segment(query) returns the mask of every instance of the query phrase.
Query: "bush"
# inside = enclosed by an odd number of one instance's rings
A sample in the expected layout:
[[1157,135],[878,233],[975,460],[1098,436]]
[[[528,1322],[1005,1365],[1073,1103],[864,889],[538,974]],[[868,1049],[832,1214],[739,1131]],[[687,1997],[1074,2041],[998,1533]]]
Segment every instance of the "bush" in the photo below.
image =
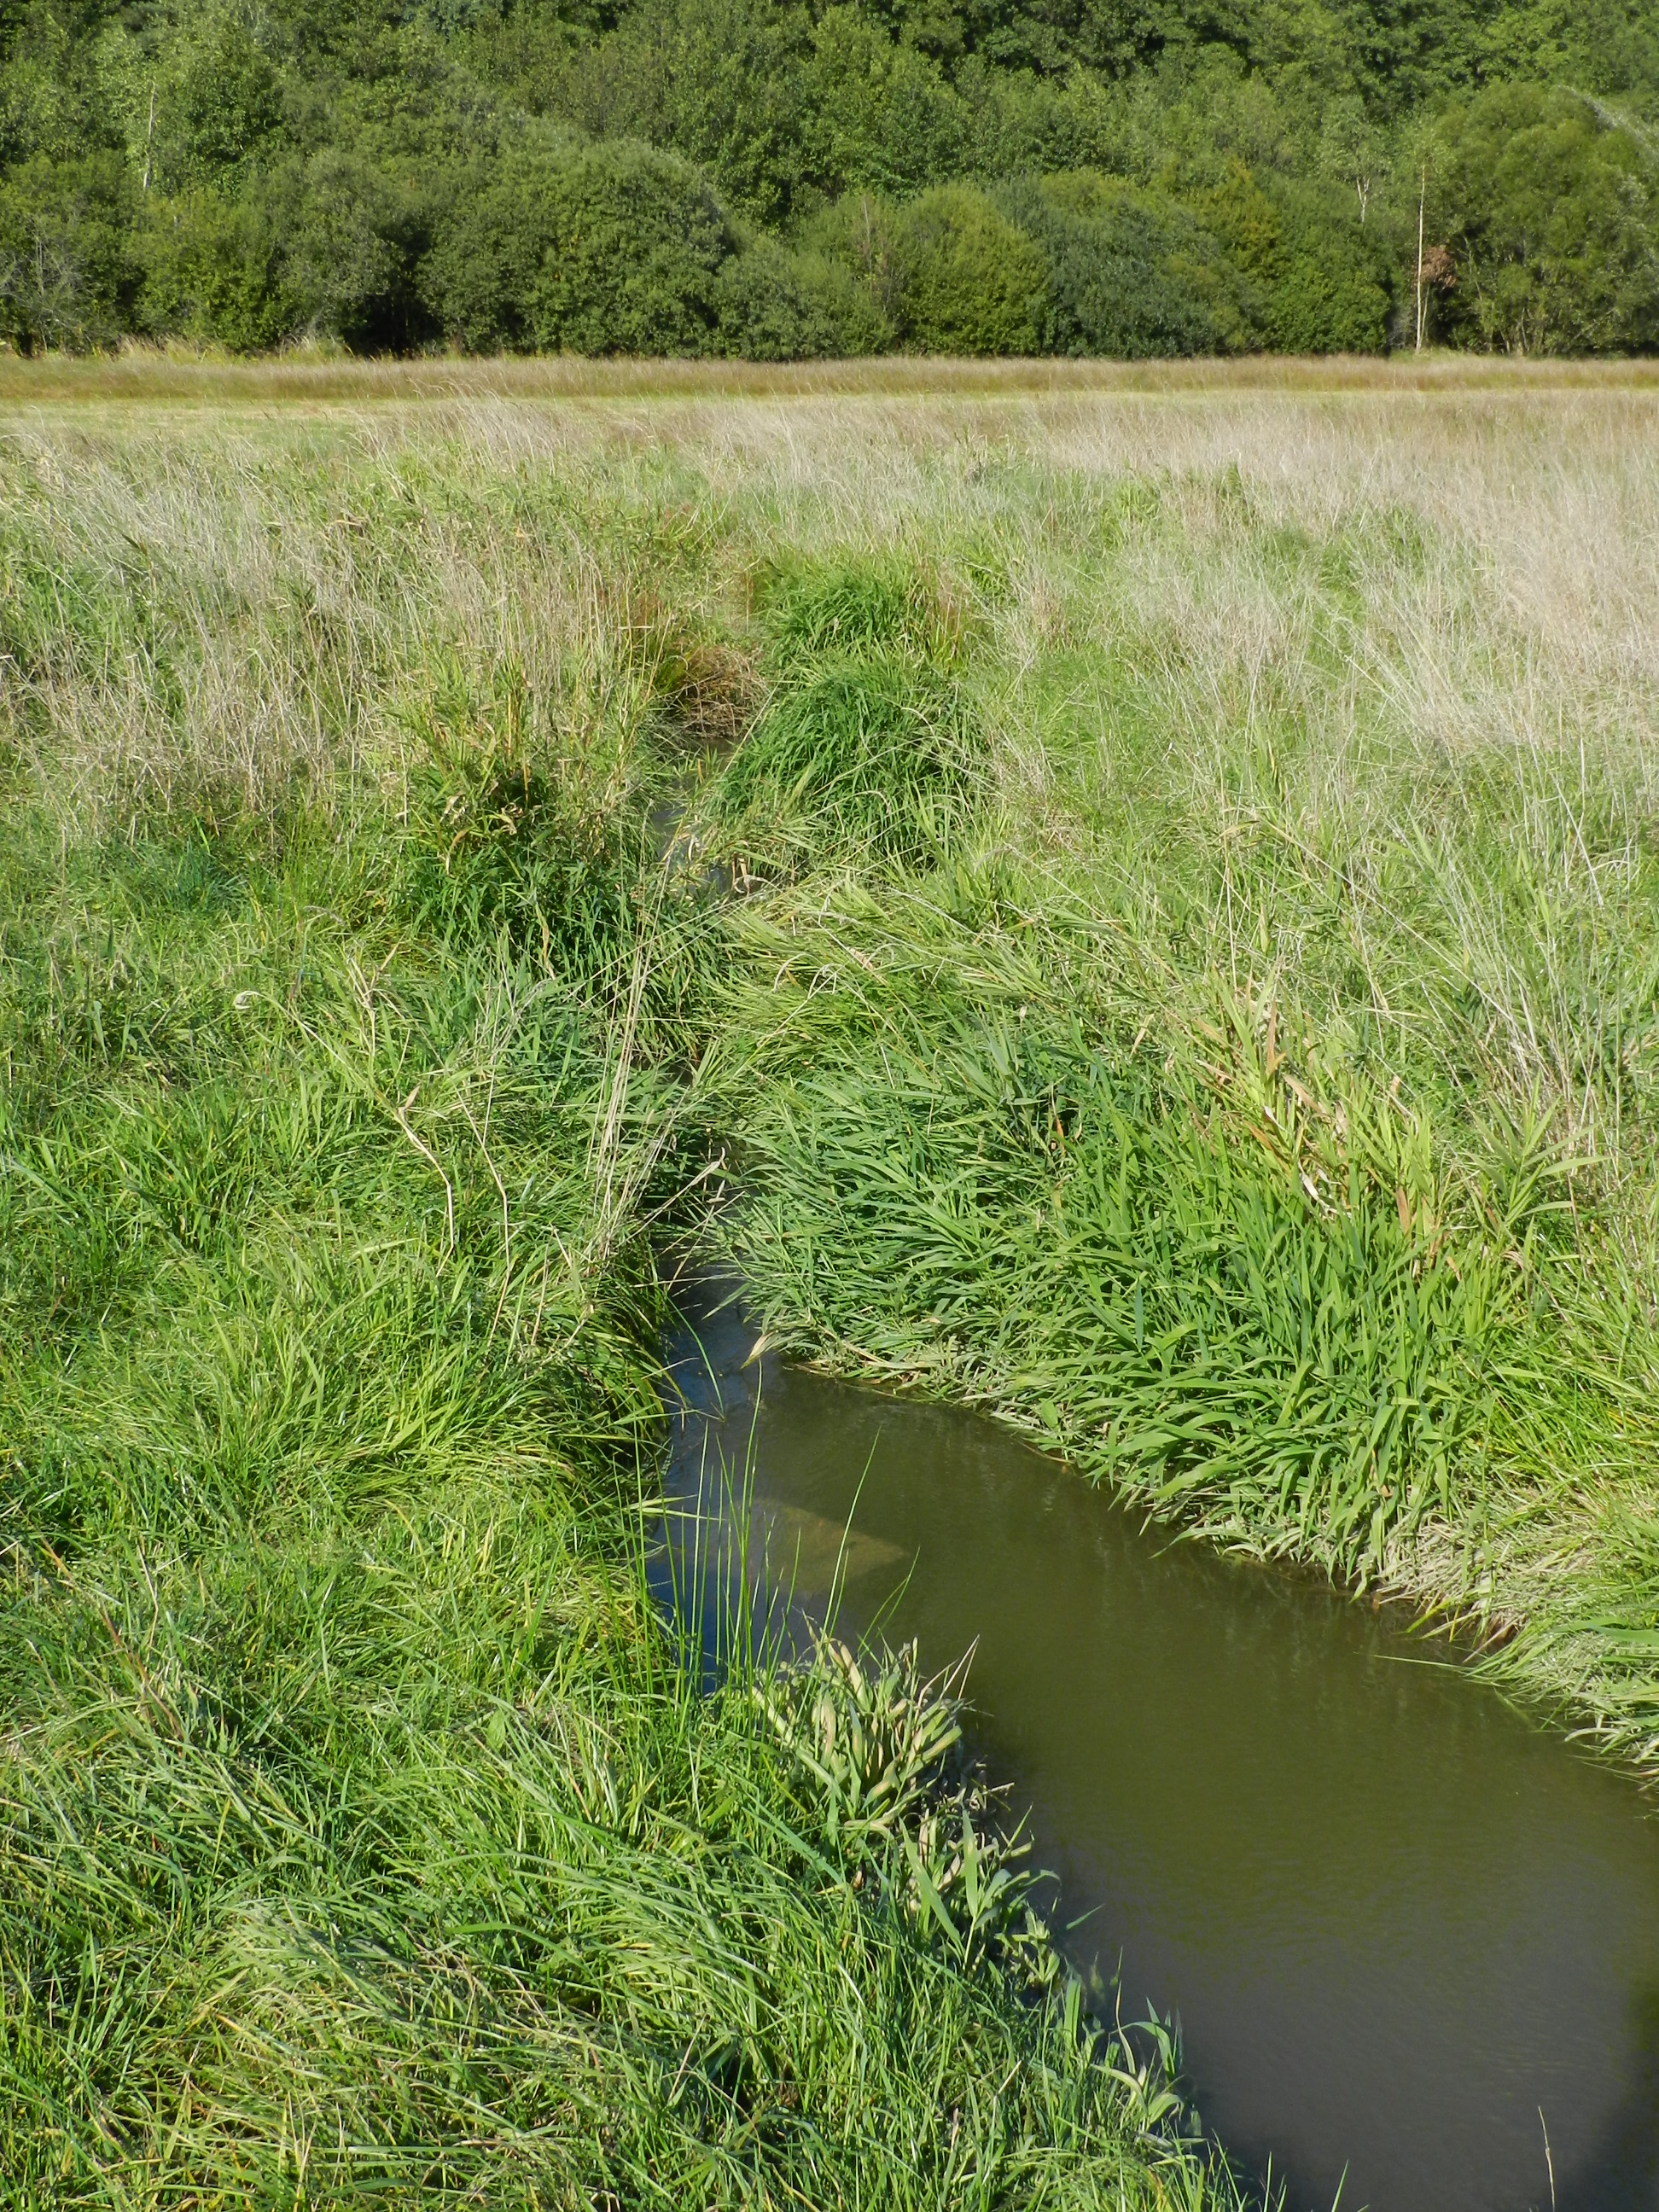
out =
[[299,195],[274,189],[236,198],[198,189],[171,200],[155,200],[147,209],[135,243],[145,272],[135,315],[139,327],[155,337],[177,332],[246,353],[269,349],[291,333],[295,305],[283,294],[283,242]]
[[336,149],[325,149],[306,162],[291,156],[234,197],[202,186],[147,207],[137,241],[145,273],[135,316],[140,328],[155,336],[177,331],[246,352],[265,349],[304,331],[331,337],[357,351],[382,352],[407,349],[431,327],[416,287],[416,272],[425,239],[425,213],[376,165]]
[[131,241],[131,186],[119,155],[98,152],[78,161],[55,161],[41,155],[21,165],[0,183],[0,336],[27,352],[51,347],[77,350],[112,342],[127,325],[140,275]]
[[701,355],[718,349],[722,304],[716,277],[737,246],[726,213],[697,170],[678,157],[626,141],[588,146],[555,143],[524,149],[484,174],[463,179],[422,273],[426,298],[447,336],[474,350],[514,349],[598,354]]
[[283,284],[289,323],[334,337],[358,351],[384,351],[405,348],[422,336],[426,325],[416,283],[416,264],[427,242],[422,213],[404,190],[374,164],[347,151],[326,148],[307,163],[291,229],[286,237]]
[[[1039,245],[1047,259],[1048,299],[1042,336],[1045,352],[1128,359],[1204,353],[1223,349],[1229,319],[1218,313],[1215,302],[1227,289],[1228,274],[1214,241],[1187,211],[1158,195],[1087,170],[1012,185],[997,197],[1005,211]],[[1199,279],[1206,265],[1212,279],[1206,287]]]
[[817,212],[797,231],[797,247],[805,257],[817,258],[847,274],[878,332],[873,349],[885,349],[892,345],[903,315],[904,270],[902,240],[902,213],[893,204],[869,192],[848,194]]
[[868,354],[878,349],[886,333],[883,320],[865,289],[848,270],[817,255],[793,255],[775,241],[763,238],[724,262],[716,277],[714,294],[720,351],[734,357],[758,361],[779,361]]
[[420,268],[419,284],[424,304],[448,342],[472,353],[528,349],[528,304],[551,225],[544,217],[543,202],[555,187],[559,158],[551,149],[520,150],[496,164],[459,170],[449,181],[447,204],[437,214],[433,243]]
[[1233,273],[1237,344],[1298,354],[1380,351],[1386,345],[1390,308],[1389,245],[1381,229],[1360,222],[1357,201],[1338,185],[1307,183],[1270,174],[1264,179],[1236,156],[1192,203],[1194,211],[1223,250]]
[[1386,346],[1391,305],[1386,252],[1378,232],[1363,226],[1351,210],[1352,196],[1330,187],[1285,180],[1276,183],[1273,195],[1279,216],[1279,246],[1266,304],[1266,336],[1274,349],[1301,354],[1379,352]]
[[695,354],[709,350],[718,313],[714,276],[734,245],[726,212],[698,172],[679,158],[625,142],[586,151],[563,171],[561,192],[549,198],[553,231],[531,297],[530,334],[539,349],[568,349],[582,353]]
[[960,185],[937,187],[902,210],[898,225],[902,340],[909,349],[973,356],[1028,355],[1038,350],[1048,308],[1048,272],[1042,251],[977,190]]
[[1646,351],[1659,344],[1659,161],[1635,131],[1610,124],[1590,101],[1570,91],[1506,85],[1489,90],[1442,118],[1435,184],[1438,226],[1453,264],[1436,296],[1441,334],[1460,341],[1521,352]]

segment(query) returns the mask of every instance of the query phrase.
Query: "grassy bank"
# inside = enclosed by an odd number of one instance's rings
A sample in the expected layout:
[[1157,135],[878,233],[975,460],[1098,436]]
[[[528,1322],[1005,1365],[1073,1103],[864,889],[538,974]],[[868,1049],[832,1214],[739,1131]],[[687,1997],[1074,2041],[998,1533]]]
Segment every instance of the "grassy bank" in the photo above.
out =
[[[1447,407],[1401,422],[1243,403],[1166,430],[1167,465],[1153,466],[1133,417],[1104,412],[1093,453],[1073,419],[1054,441],[935,471],[924,495],[859,473],[760,600],[761,653],[773,700],[745,747],[750,761],[805,714],[819,759],[745,814],[741,760],[711,797],[705,834],[738,857],[742,885],[709,985],[711,1127],[737,1146],[744,1196],[716,1224],[783,1334],[814,1356],[855,1372],[994,1407],[1130,1495],[1225,1542],[1393,1589],[1480,1637],[1487,1666],[1644,1768],[1656,1754],[1654,1091],[1659,981],[1652,755],[1659,641],[1642,585],[1659,491],[1645,438],[1620,441],[1618,409]],[[902,668],[920,721],[947,695],[963,769],[921,800],[850,741],[846,696],[889,695]],[[800,610],[861,597],[863,617],[808,636]]]
[[0,622],[8,808],[0,921],[3,1097],[5,1851],[0,1857],[5,2185],[18,2203],[1224,2203],[1079,2018],[1019,1912],[975,1903],[948,1829],[965,1804],[925,1731],[886,1826],[844,1819],[847,1784],[805,1763],[805,1707],[692,1695],[641,1594],[638,1502],[654,1468],[655,1235],[696,1222],[740,1261],[775,1326],[832,1364],[993,1407],[1132,1493],[1229,1541],[1393,1587],[1485,1628],[1492,1666],[1650,1765],[1659,1729],[1653,1069],[1659,1046],[1652,396],[1635,382],[1406,390],[1366,405],[1330,386],[1139,392],[597,392],[568,408],[518,392],[216,413],[210,375],[189,404],[97,413],[20,385],[0,460]]
[[649,814],[741,690],[740,669],[703,620],[709,528],[651,483],[519,471],[456,447],[377,453],[331,427],[276,455],[226,434],[188,450],[137,434],[112,448],[10,447],[3,532],[7,811],[0,925],[4,1060],[0,1658],[6,1754],[0,1792],[0,2199],[21,2206],[1112,2203],[1231,2202],[1175,2131],[1158,2077],[1092,2036],[951,1753],[951,1703],[910,1681],[828,1682],[889,1771],[868,1818],[848,1814],[855,1773],[807,1757],[800,1685],[702,1698],[645,1600],[640,1546],[659,1433],[652,1220],[686,1180],[682,1016],[637,961],[662,906]]

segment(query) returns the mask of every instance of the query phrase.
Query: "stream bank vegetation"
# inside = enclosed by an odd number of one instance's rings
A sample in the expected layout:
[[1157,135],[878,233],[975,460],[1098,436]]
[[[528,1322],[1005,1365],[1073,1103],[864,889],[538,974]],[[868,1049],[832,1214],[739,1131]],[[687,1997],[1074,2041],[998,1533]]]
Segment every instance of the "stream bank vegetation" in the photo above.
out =
[[1659,1753],[1654,1079],[1659,1048],[1652,395],[1635,380],[1406,393],[1095,391],[594,395],[579,410],[453,389],[434,404],[215,414],[210,372],[196,407],[13,420],[0,453],[0,622],[7,829],[0,847],[0,1435],[1,2174],[16,2205],[747,2204],[1229,2205],[1238,2185],[1190,2136],[1164,2045],[1112,2035],[1054,1958],[1019,1850],[957,1753],[957,1684],[824,1645],[804,1674],[745,1669],[708,1698],[647,1601],[641,1553],[659,1452],[658,1239],[693,1229],[741,1268],[768,1328],[838,1370],[983,1406],[1170,1520],[1465,1623],[1492,1670],[1641,1768]]

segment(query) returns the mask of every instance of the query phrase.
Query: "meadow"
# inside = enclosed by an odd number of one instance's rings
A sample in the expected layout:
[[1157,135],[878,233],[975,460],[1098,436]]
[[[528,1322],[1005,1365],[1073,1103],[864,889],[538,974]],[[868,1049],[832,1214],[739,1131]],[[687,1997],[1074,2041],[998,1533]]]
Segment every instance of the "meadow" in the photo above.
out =
[[1,1096],[1,2200],[22,2205],[1231,2203],[1241,2185],[1190,2139],[1156,2039],[1118,2037],[1054,1955],[1009,1819],[961,1758],[955,1688],[826,1647],[805,1673],[741,1669],[711,1698],[648,1602],[643,1570],[660,1439],[661,1253],[689,1235],[739,1266],[769,1332],[827,1367],[988,1408],[1197,1539],[1309,1564],[1456,1632],[1503,1687],[1643,1773],[1659,1759],[1659,1346],[1656,1346],[1659,400],[1648,370],[1478,362],[1146,369],[213,364],[140,356],[112,363],[0,363]]

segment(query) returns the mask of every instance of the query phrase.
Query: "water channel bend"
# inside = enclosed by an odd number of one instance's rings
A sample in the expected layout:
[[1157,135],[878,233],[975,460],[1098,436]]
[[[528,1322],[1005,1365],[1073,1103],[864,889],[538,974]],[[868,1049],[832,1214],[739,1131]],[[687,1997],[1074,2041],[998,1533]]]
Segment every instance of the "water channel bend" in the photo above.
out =
[[693,1285],[670,1352],[684,1406],[675,1419],[669,1487],[682,1506],[719,1496],[720,1462],[740,1473],[753,1442],[750,1558],[769,1557],[806,1607],[823,1601],[850,1517],[841,1628],[856,1635],[903,1585],[884,1632],[917,1638],[930,1667],[976,1647],[969,1683],[980,1751],[1032,1816],[1040,1863],[1056,1872],[1073,1953],[1121,1973],[1124,2015],[1179,2014],[1193,2090],[1205,2121],[1243,2162],[1288,2176],[1291,2212],[1327,2212],[1340,2182],[1343,2212],[1523,2212],[1555,2203],[1560,2212],[1659,2212],[1659,1827],[1632,1787],[1521,1716],[1389,1615],[1347,1601],[1312,1580],[1244,1565],[1151,1533],[1070,1472],[975,1415],[882,1396],[752,1355],[756,1337],[738,1308]]

